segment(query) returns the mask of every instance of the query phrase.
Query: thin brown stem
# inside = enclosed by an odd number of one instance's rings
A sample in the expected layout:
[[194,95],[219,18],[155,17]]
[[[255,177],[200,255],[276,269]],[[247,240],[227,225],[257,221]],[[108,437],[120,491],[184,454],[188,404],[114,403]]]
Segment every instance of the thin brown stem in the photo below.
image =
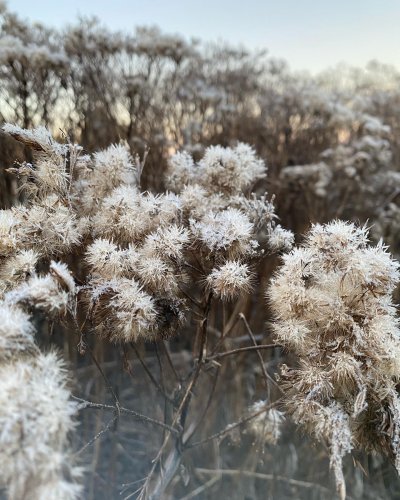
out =
[[164,340],[164,342],[161,344],[163,345],[167,360],[170,367],[177,381],[178,381],[180,385],[182,381],[181,378],[176,370],[176,369],[171,358],[171,356],[167,345]]
[[276,347],[281,347],[277,344],[266,344],[264,345],[256,345],[239,348],[224,352],[220,353],[207,357],[204,361],[206,362],[214,360],[223,358],[229,356],[242,353],[242,352],[255,351],[259,350],[275,348]]
[[[155,425],[174,434],[178,434],[178,430],[167,424],[130,409],[120,406],[119,411],[122,415],[123,413],[131,415],[138,420],[142,421],[146,423],[150,423]],[[92,402],[75,396],[73,396],[74,399],[81,402],[81,408],[87,408],[111,410],[117,411],[116,406],[99,403]]]
[[216,371],[215,375],[213,379],[213,383],[208,398],[207,403],[201,415],[198,419],[196,424],[194,425],[192,430],[186,435],[184,435],[182,440],[183,444],[189,441],[191,438],[196,432],[204,420],[205,416],[206,416],[211,405],[211,404],[215,391],[219,374],[219,366]]
[[329,489],[323,486],[318,484],[294,479],[285,477],[280,475],[259,473],[258,472],[242,470],[230,469],[219,469],[211,470],[213,469],[196,468],[197,472],[205,474],[214,474],[218,476],[223,475],[239,475],[261,479],[268,480],[275,480],[288,483],[289,484],[295,486],[307,488],[315,488],[329,493],[331,491]]
[[[259,359],[260,365],[263,375],[264,380],[267,390],[268,396],[268,400],[270,400],[270,388],[269,381],[273,384],[281,391],[281,389],[274,379],[269,375],[265,367],[264,362],[260,350],[256,350]],[[239,317],[244,324],[247,332],[249,336],[255,347],[258,346],[254,334],[251,329],[248,323],[246,318],[243,313],[239,313]]]
[[117,395],[114,390],[111,383],[100,365],[98,361],[91,348],[87,345],[86,347],[93,361],[98,369],[104,380],[108,389],[110,392],[115,402],[115,406],[118,411],[119,411],[120,406],[121,406],[118,398]]

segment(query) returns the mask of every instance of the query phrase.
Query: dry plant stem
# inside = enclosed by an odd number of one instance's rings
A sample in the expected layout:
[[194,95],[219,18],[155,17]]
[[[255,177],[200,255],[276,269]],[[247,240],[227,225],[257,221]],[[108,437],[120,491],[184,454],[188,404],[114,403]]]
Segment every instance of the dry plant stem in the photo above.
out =
[[199,351],[195,369],[178,408],[171,425],[174,427],[179,422],[181,429],[180,434],[174,444],[173,448],[166,461],[166,465],[164,469],[157,479],[156,483],[149,494],[148,489],[152,478],[172,434],[168,433],[157,455],[153,461],[153,465],[141,490],[138,500],[148,498],[154,500],[161,498],[173,477],[180,464],[182,453],[182,441],[185,422],[192,395],[192,391],[197,381],[201,371],[203,362],[206,345],[208,318],[211,306],[212,295],[210,292],[205,301],[203,318],[199,324],[199,330],[200,340]]
[[120,411],[120,406],[121,406],[118,398],[113,388],[111,383],[101,367],[101,366],[97,360],[93,352],[90,348],[89,346],[86,346],[87,350],[88,350],[91,357],[99,371],[105,382],[107,387],[111,394],[115,402],[115,408],[119,414]]
[[164,340],[162,343],[162,345],[163,345],[167,360],[170,367],[178,383],[181,384],[182,380],[177,371],[172,361],[168,346]]
[[140,354],[135,344],[131,342],[131,346],[135,352],[135,353],[146,373],[150,379],[151,381],[157,389],[163,396],[166,400],[168,400],[172,405],[176,405],[173,399],[167,394],[163,388],[155,378]]
[[212,353],[215,354],[215,353],[223,343],[225,339],[226,339],[238,322],[239,320],[239,315],[237,312],[237,307],[235,307],[235,309],[228,320],[226,325],[225,325],[220,337],[212,350]]
[[184,261],[183,264],[187,267],[197,272],[200,276],[204,274],[204,271],[195,266],[194,266],[186,261]]
[[228,475],[232,476],[241,475],[261,479],[274,481],[275,480],[283,482],[295,486],[312,489],[314,488],[320,490],[330,493],[329,489],[321,485],[314,483],[298,480],[293,479],[278,475],[260,473],[251,471],[231,469],[218,469],[216,470],[200,468],[196,468],[196,471],[200,473],[209,475],[214,474],[219,476],[224,475]]
[[144,478],[142,478],[135,481],[129,483],[125,483],[121,485],[122,489],[121,490],[121,494],[123,494],[126,490],[132,486],[137,485],[137,484],[142,482],[146,479]]
[[[268,373],[265,367],[263,359],[261,354],[259,350],[257,350],[257,355],[259,359],[261,369],[263,374],[264,380],[267,390],[268,400],[270,400],[270,386],[269,381],[275,385],[281,391],[280,387],[278,385],[272,377]],[[258,346],[254,335],[243,313],[239,313],[239,317],[243,322],[248,333],[255,347]]]
[[[184,442],[187,443],[196,432],[207,413],[210,407],[215,390],[218,378],[219,372],[219,363],[213,380],[213,384],[210,392],[206,406],[201,416],[198,421],[188,435],[184,436]],[[243,352],[252,351],[256,351],[259,349],[263,349],[276,347],[276,344],[270,344],[272,345],[250,346],[236,349],[222,353],[217,354],[204,359],[204,363],[232,355],[239,354]]]
[[207,362],[223,358],[229,356],[242,353],[242,352],[255,351],[280,347],[279,344],[266,344],[264,345],[256,345],[239,348],[224,352],[215,354],[206,358],[204,361]]
[[335,218],[341,218],[350,194],[351,190],[352,187],[350,183],[349,183],[343,196],[342,202],[341,203],[337,210],[336,215],[335,213]]
[[116,421],[118,419],[118,415],[114,415],[110,421],[88,442],[79,450],[75,453],[76,456],[80,455],[83,451],[96,441],[104,434],[105,434]]
[[209,442],[219,438],[230,432],[236,428],[258,416],[263,413],[277,406],[278,402],[277,401],[265,407],[261,410],[240,419],[236,422],[228,425],[222,430],[202,440],[186,445],[185,449],[190,449]]
[[200,341],[199,354],[196,363],[196,367],[191,380],[188,387],[185,395],[180,406],[182,407],[181,414],[180,423],[183,429],[185,422],[189,405],[193,394],[192,390],[196,383],[201,372],[202,366],[206,352],[207,336],[208,319],[210,311],[212,298],[212,294],[209,292],[204,309],[204,316],[202,320],[199,324],[200,337]]
[[200,303],[186,292],[180,285],[179,287],[178,287],[182,294],[194,305],[198,308],[201,309],[201,303]]
[[196,423],[192,426],[192,429],[188,429],[188,432],[183,436],[182,440],[183,444],[187,443],[196,432],[204,420],[210,408],[212,402],[216,387],[220,371],[219,366],[218,366],[215,374],[213,378],[212,386],[208,398],[206,405],[201,415],[198,419]]
[[[161,386],[163,390],[164,394],[166,394],[166,391],[164,381],[165,377],[161,360],[159,350],[157,343],[156,342],[155,347],[156,355],[159,367],[160,373]],[[165,396],[164,397],[164,423],[167,423],[168,401]],[[165,438],[165,429],[163,435],[162,439],[164,440]]]
[[221,479],[221,475],[215,475],[215,476],[210,479],[210,480],[196,488],[190,493],[179,499],[180,500],[189,500],[199,495],[207,489],[211,488],[211,487]]
[[212,351],[214,355],[224,341],[229,335],[240,320],[240,312],[243,308],[243,301],[239,299],[235,306],[233,311],[228,320],[224,326],[222,333],[219,339],[216,343]]
[[400,189],[395,189],[393,193],[384,200],[377,208],[382,210],[384,207],[388,206],[391,202],[395,200],[395,199],[400,193]]
[[[160,421],[147,416],[135,411],[131,409],[120,406],[119,411],[122,415],[123,413],[131,415],[136,419],[141,421],[145,423],[149,423],[157,426],[175,434],[178,434],[178,430]],[[74,399],[81,402],[83,408],[104,409],[117,411],[116,406],[93,402],[73,396]]]

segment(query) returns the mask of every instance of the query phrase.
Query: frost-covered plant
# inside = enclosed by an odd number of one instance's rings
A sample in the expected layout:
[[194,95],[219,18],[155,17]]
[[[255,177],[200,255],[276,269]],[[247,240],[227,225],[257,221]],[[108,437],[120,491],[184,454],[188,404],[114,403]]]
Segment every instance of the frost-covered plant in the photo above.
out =
[[[2,235],[0,251],[0,289],[4,303],[17,308],[39,311],[53,321],[67,321],[72,329],[79,328],[79,349],[82,353],[88,346],[87,334],[91,333],[126,347],[141,340],[162,340],[180,332],[183,326],[203,315],[196,333],[206,343],[207,332],[204,328],[213,303],[232,301],[246,296],[256,282],[254,270],[262,258],[273,251],[281,251],[293,245],[293,234],[276,224],[273,204],[264,193],[261,197],[252,191],[257,182],[266,177],[267,167],[250,146],[240,144],[234,148],[214,146],[207,149],[202,159],[196,163],[188,153],[178,153],[171,157],[167,178],[170,191],[155,194],[141,189],[142,160],[131,154],[125,142],[91,155],[83,155],[80,146],[57,143],[46,129],[25,130],[8,123],[3,130],[33,150],[34,161],[9,170],[18,177],[20,191],[24,191],[25,203],[0,212],[0,231]],[[278,414],[268,413],[269,430],[264,431],[264,442],[275,443],[277,436]],[[66,265],[50,259],[71,260],[80,283],[78,288]],[[27,361],[35,367],[38,353]],[[40,429],[43,421],[38,417],[36,424]],[[69,400],[65,391],[65,404]]]
[[0,398],[0,459],[1,463],[0,484],[7,492],[8,498],[57,499],[73,500],[81,497],[80,470],[75,465],[69,442],[69,436],[75,425],[76,404],[71,401],[66,370],[64,364],[55,352],[41,353],[34,340],[34,330],[29,313],[39,312],[55,322],[75,313],[76,289],[74,280],[65,263],[49,260],[50,256],[65,255],[81,241],[82,233],[78,228],[77,217],[69,203],[70,175],[66,159],[68,148],[55,142],[48,132],[42,128],[33,132],[9,126],[5,129],[21,141],[31,146],[38,160],[37,168],[25,163],[16,171],[20,178],[20,186],[25,192],[26,204],[0,211],[0,360],[1,383]]
[[[183,454],[192,429],[200,434],[212,426],[213,391],[231,401],[230,414],[247,408],[256,381],[257,391],[274,384],[271,373],[279,359],[277,348],[267,364],[258,349],[268,312],[256,300],[275,263],[267,254],[291,249],[294,234],[277,224],[276,210],[283,224],[301,233],[310,223],[339,217],[370,222],[377,240],[382,236],[398,252],[400,127],[399,72],[373,62],[364,69],[336,68],[334,73],[312,77],[292,73],[284,62],[244,48],[188,41],[178,35],[165,34],[155,27],[142,27],[131,33],[114,32],[94,19],[83,19],[59,31],[25,21],[9,12],[0,0],[0,120],[16,122],[3,129],[28,148],[20,148],[4,134],[0,138],[0,165],[8,166],[16,156],[22,162],[0,177],[0,204],[11,209],[0,211],[0,299],[15,308],[14,324],[21,325],[21,315],[35,311],[35,323],[47,317],[57,333],[50,342],[59,342],[58,322],[67,322],[65,343],[72,357],[79,339],[79,352],[89,354],[114,363],[104,365],[112,387],[115,375],[111,368],[123,351],[123,367],[129,371],[131,349],[138,351],[151,366],[155,350],[165,362],[163,338],[182,334],[170,344],[172,362],[181,356],[187,362],[172,383],[168,376],[170,365],[149,373],[162,380],[156,395],[166,394],[166,403],[150,406],[155,415],[165,409],[164,423],[172,424],[175,449]],[[343,429],[354,418],[335,401],[321,410],[318,434],[331,435],[333,470],[340,471],[341,457],[354,442]],[[274,390],[269,390],[266,402],[255,404],[248,413],[262,411],[247,428],[271,444],[279,434],[275,408],[269,408]],[[21,356],[34,367],[39,353],[24,329],[20,340],[8,321],[8,333],[0,343],[16,347],[16,357],[5,347],[3,360],[16,362]],[[187,399],[202,407],[203,394],[209,391],[207,380],[213,380],[206,427],[194,421],[204,408],[188,409]],[[253,339],[238,315],[239,310],[252,318],[257,335]],[[58,140],[45,128],[27,130],[39,122],[57,132]],[[242,354],[242,343],[251,339],[251,355]],[[266,184],[277,193],[276,202],[264,193]],[[163,450],[157,463],[175,463]],[[175,494],[186,479],[182,468],[182,482],[173,482]],[[89,156],[75,142],[91,152],[123,140]],[[120,417],[121,406],[114,394],[115,414]],[[234,468],[232,457],[217,464]],[[67,262],[79,287],[60,262]],[[204,379],[195,388],[190,385],[198,375]],[[268,177],[264,163],[257,155],[269,159]],[[147,159],[143,175],[143,163],[132,151]],[[220,412],[214,412],[215,424],[220,425]],[[147,349],[142,341],[159,341]],[[357,405],[366,405],[362,390]],[[135,390],[141,382],[134,369]],[[340,359],[343,370],[352,360]],[[226,377],[220,385],[214,372]],[[259,355],[260,366],[253,362],[253,354]],[[108,339],[117,344],[103,349]],[[258,496],[248,491],[237,496]],[[229,349],[219,361],[223,346]],[[281,477],[273,486],[286,484]],[[37,496],[52,497],[48,490]],[[325,421],[334,422],[332,429],[325,426]],[[232,368],[235,377],[226,374]]]
[[[399,205],[389,200],[385,206],[381,206],[371,228],[371,232],[375,239],[382,238],[397,258],[399,257],[400,245],[400,209]],[[393,172],[393,187],[394,193],[397,197],[398,187],[400,184],[400,176],[398,172]]]
[[70,401],[70,392],[66,387],[67,378],[64,365],[54,352],[32,356],[20,357],[0,366],[1,385],[0,398],[0,424],[2,430],[0,436],[0,458],[2,465],[0,473],[0,484],[7,489],[8,498],[32,498],[32,500],[50,499],[71,500],[80,498],[81,488],[79,484],[80,476],[80,469],[75,467],[67,436],[75,427],[73,418],[77,412],[76,404]]
[[[85,286],[90,315],[99,330],[114,340],[130,341],[143,337],[168,336],[182,324],[187,306],[183,289],[191,276],[200,284],[204,282],[217,297],[230,299],[251,289],[251,273],[247,265],[264,251],[256,237],[261,227],[271,236],[276,228],[272,204],[263,199],[259,199],[258,211],[250,210],[246,195],[255,182],[266,175],[265,166],[249,146],[240,145],[235,149],[216,147],[210,148],[197,166],[187,153],[178,153],[171,158],[168,174],[169,186],[175,191],[156,195],[140,191],[134,174],[132,160],[124,152],[124,163],[119,156],[120,171],[113,171],[115,148],[101,154],[108,159],[107,179],[111,165],[113,183],[103,183],[110,191],[105,191],[97,206],[86,204],[86,199],[92,200],[95,193],[99,195],[98,185],[105,173],[96,167],[83,173],[83,180],[77,179],[76,185],[81,193],[78,204],[90,210],[85,214],[91,218],[93,242],[87,249],[86,258],[92,278]],[[195,263],[193,256],[195,250],[200,261]],[[201,268],[194,272],[199,263]]]
[[48,124],[54,107],[63,86],[63,82],[69,66],[68,58],[58,42],[56,31],[41,24],[24,21],[16,15],[5,9],[0,12],[0,79],[2,83],[1,97],[6,103],[4,110],[5,114],[10,112],[14,120],[26,127],[32,126],[35,118],[39,117],[44,123]]
[[283,190],[287,195],[286,203],[293,203],[298,204],[305,199],[310,218],[317,220],[329,220],[335,217],[354,218],[360,217],[364,220],[378,215],[380,206],[393,191],[393,183],[396,173],[392,171],[392,150],[388,137],[391,130],[378,119],[367,115],[354,113],[353,120],[358,129],[357,136],[351,136],[348,140],[321,152],[318,161],[311,164],[290,166],[285,167],[280,173]]
[[391,295],[399,280],[398,266],[381,242],[376,246],[368,245],[367,230],[345,222],[335,221],[325,225],[314,224],[302,245],[283,256],[283,265],[272,280],[268,295],[276,319],[274,327],[276,341],[298,356],[298,366],[294,368],[283,367],[281,377],[287,408],[295,420],[318,439],[327,441],[330,449],[331,465],[341,498],[345,498],[345,484],[342,469],[342,458],[354,448],[380,451],[392,457],[398,471],[400,471],[400,456],[399,437],[400,433],[399,398],[396,387],[400,376],[400,334],[396,312]]
[[0,472],[0,487],[5,488],[9,499],[19,498],[72,500],[80,498],[81,491],[80,482],[81,471],[75,464],[69,442],[69,435],[75,427],[76,404],[70,400],[70,393],[67,387],[68,379],[64,364],[55,352],[44,354],[40,352],[34,340],[34,328],[30,318],[24,308],[39,308],[53,314],[63,312],[67,298],[63,289],[69,285],[69,293],[74,293],[71,289],[73,282],[65,267],[58,263],[52,263],[53,274],[42,278],[33,276],[19,287],[7,293],[0,302],[0,377],[1,381],[0,400],[0,460],[2,465]]

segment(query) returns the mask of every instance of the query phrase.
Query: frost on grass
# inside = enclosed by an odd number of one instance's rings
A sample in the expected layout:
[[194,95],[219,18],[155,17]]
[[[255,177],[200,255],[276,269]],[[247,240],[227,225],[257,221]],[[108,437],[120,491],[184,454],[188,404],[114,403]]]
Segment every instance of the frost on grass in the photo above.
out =
[[382,243],[375,246],[368,245],[367,228],[335,220],[331,224],[313,226],[302,246],[294,249],[283,257],[283,265],[272,280],[268,294],[276,319],[274,328],[277,341],[298,356],[298,366],[294,368],[283,367],[281,376],[287,408],[297,423],[303,426],[318,439],[327,441],[330,447],[331,464],[341,498],[345,497],[345,485],[342,470],[342,458],[354,448],[380,451],[392,457],[399,471],[400,455],[399,438],[400,422],[398,409],[399,401],[396,388],[400,375],[400,331],[391,295],[399,280],[398,266]]

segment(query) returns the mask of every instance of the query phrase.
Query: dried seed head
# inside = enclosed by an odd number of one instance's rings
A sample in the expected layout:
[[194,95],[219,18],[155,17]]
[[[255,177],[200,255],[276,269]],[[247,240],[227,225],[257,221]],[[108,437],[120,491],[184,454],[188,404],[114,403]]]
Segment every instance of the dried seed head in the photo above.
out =
[[213,269],[207,277],[207,284],[216,296],[221,298],[224,300],[229,300],[235,298],[240,295],[248,293],[252,287],[252,275],[247,264],[243,264],[237,261],[228,261],[219,267]]

